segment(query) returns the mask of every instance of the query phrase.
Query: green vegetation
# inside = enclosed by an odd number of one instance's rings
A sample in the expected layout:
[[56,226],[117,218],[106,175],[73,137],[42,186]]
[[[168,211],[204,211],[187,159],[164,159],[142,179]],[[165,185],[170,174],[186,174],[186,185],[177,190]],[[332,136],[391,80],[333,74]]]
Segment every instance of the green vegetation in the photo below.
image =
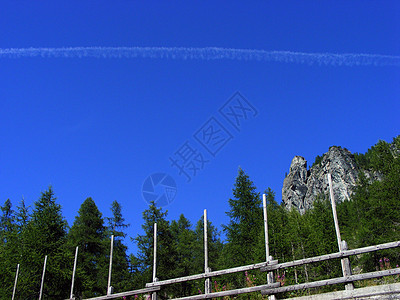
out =
[[[20,274],[17,290],[17,299],[34,299],[38,297],[44,256],[48,255],[44,295],[44,299],[64,299],[69,297],[70,280],[75,248],[79,245],[79,251],[75,285],[75,297],[82,298],[106,294],[109,254],[110,236],[114,234],[113,284],[116,292],[145,287],[146,282],[152,282],[153,242],[153,226],[156,221],[158,228],[158,275],[160,280],[204,272],[203,233],[203,215],[194,226],[182,213],[178,220],[168,221],[168,213],[152,204],[143,213],[143,235],[137,235],[133,240],[137,243],[138,253],[127,255],[124,230],[128,225],[123,217],[121,205],[115,200],[111,206],[112,217],[104,219],[92,198],[88,198],[82,203],[71,229],[67,225],[51,186],[37,200],[31,213],[22,200],[15,209],[8,198],[1,207],[0,229],[0,299],[11,299],[16,267],[20,263]],[[342,238],[348,242],[350,248],[354,248],[400,240],[400,136],[390,144],[381,140],[364,154],[355,154],[357,165],[361,168],[376,172],[382,179],[374,182],[361,172],[358,186],[350,201],[343,202],[337,206]],[[260,194],[247,173],[239,168],[227,214],[230,220],[223,228],[227,241],[222,242],[217,228],[208,220],[209,266],[214,270],[265,261],[263,218]],[[328,198],[323,195],[314,203],[314,208],[302,215],[296,210],[289,211],[275,201],[275,193],[269,187],[265,191],[267,197],[270,255],[282,262],[330,253],[338,251],[331,208]],[[333,260],[324,262],[301,266],[275,272],[275,280],[287,285],[341,276],[340,260]],[[396,249],[352,257],[352,267],[359,266],[363,271],[384,270],[400,264],[400,252]],[[216,277],[212,285],[213,292],[265,284],[266,274],[256,271]],[[204,279],[170,286],[159,293],[160,299],[204,293]],[[259,293],[236,297],[240,299],[263,299]],[[304,290],[279,296],[285,297],[305,295]],[[399,282],[399,277],[394,276],[380,281],[385,282]],[[315,292],[329,291],[343,287],[322,287]],[[359,282],[356,286],[363,286],[373,282]],[[319,163],[322,157],[318,156],[315,163]]]
[[313,167],[321,164],[321,163],[323,159],[323,155],[321,156],[317,155],[314,162],[311,167]]

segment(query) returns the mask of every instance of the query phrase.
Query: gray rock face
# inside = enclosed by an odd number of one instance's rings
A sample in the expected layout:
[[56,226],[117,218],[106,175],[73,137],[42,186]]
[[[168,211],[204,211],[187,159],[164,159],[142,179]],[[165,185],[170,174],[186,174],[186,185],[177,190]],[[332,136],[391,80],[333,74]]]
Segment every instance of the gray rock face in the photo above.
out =
[[329,194],[329,188],[327,174],[331,173],[333,185],[333,189],[336,202],[341,202],[349,199],[357,182],[359,170],[355,162],[354,157],[351,152],[340,147],[332,146],[327,153],[324,154],[320,163],[316,164],[307,171],[307,162],[302,156],[295,156],[291,164],[289,173],[284,180],[282,191],[282,200],[288,209],[294,207],[303,213],[310,208],[317,197]]
[[282,191],[282,198],[287,208],[290,209],[294,207],[300,211],[305,211],[304,203],[304,199],[306,194],[308,190],[307,183],[307,162],[303,157],[299,156],[295,156],[292,161],[289,173],[284,180]]

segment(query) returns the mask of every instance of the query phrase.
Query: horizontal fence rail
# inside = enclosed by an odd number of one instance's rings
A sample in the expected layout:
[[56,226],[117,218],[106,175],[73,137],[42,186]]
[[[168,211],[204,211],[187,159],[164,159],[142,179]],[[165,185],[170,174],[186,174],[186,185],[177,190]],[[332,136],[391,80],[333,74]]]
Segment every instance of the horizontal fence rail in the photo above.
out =
[[259,269],[264,272],[274,270],[291,267],[317,262],[334,259],[338,258],[342,258],[365,253],[393,248],[400,247],[400,241],[395,241],[397,242],[392,242],[378,245],[361,248],[334,253],[319,256],[315,257],[302,259],[273,265],[262,267]]
[[148,283],[147,282],[146,287],[159,286],[167,285],[177,283],[212,277],[229,274],[234,273],[251,270],[258,269],[271,265],[276,265],[278,262],[278,260],[271,260],[273,261],[259,263],[238,267],[228,269],[220,270],[204,273],[192,275],[171,279],[154,282]]
[[276,282],[278,283],[275,283],[263,285],[252,287],[237,289],[225,291],[209,293],[210,294],[202,294],[194,296],[191,296],[179,298],[174,298],[173,300],[200,299],[207,299],[219,297],[229,296],[242,294],[246,293],[257,292],[266,289],[272,288],[276,288],[280,286],[280,282]]
[[312,295],[296,297],[292,298],[286,298],[286,300],[331,300],[336,299],[334,300],[342,299],[340,300],[349,299],[364,299],[367,297],[374,297],[381,296],[385,295],[398,294],[400,290],[400,283],[392,283],[394,284],[389,284],[374,286],[370,286],[359,288],[352,290],[342,290],[338,291]]
[[[159,280],[156,276],[157,264],[157,223],[154,224],[153,275],[153,282],[146,283],[145,288],[123,292],[113,294],[111,287],[113,236],[111,238],[109,273],[107,291],[107,295],[88,298],[85,300],[99,300],[114,299],[129,296],[143,294],[151,295],[151,299],[157,299],[157,293],[163,286],[201,279],[205,279],[205,293],[186,297],[175,298],[175,300],[197,299],[208,299],[229,296],[233,296],[248,293],[259,292],[263,295],[269,295],[269,300],[275,300],[275,294],[292,291],[326,286],[338,284],[345,284],[346,293],[351,293],[355,291],[352,282],[362,280],[387,276],[400,275],[400,267],[391,269],[354,275],[351,274],[351,266],[348,257],[361,254],[382,250],[400,247],[400,241],[393,242],[349,250],[347,250],[347,243],[341,240],[340,233],[338,226],[337,217],[334,211],[334,218],[339,249],[339,252],[280,263],[271,256],[269,256],[269,251],[266,194],[263,195],[265,245],[266,255],[266,261],[264,262],[220,270],[212,271],[208,266],[208,256],[207,225],[206,210],[204,210],[204,252],[205,264],[203,273],[163,280]],[[273,271],[307,264],[330,260],[341,259],[343,275],[342,277],[335,278],[287,286],[281,286],[280,282],[274,283]],[[212,292],[209,278],[213,277],[246,271],[259,270],[263,272],[268,272],[267,277],[267,284],[216,292]],[[75,270],[78,250],[77,246],[75,254],[74,267],[72,276],[70,300],[73,300]],[[43,271],[40,295],[42,295],[45,268],[47,256],[46,255]],[[19,264],[17,268],[14,286],[13,299],[15,295],[19,268]],[[334,210],[334,201],[333,193],[331,193],[331,201]],[[395,293],[395,291],[385,289],[385,293]],[[328,178],[330,182],[330,173]]]
[[87,298],[84,300],[100,300],[111,299],[120,298],[126,296],[136,295],[150,293],[155,292],[160,290],[160,287],[150,287],[152,288],[147,288],[118,293],[114,294],[107,295],[91,298]]
[[[265,272],[269,272],[274,270],[291,267],[328,260],[344,258],[355,255],[393,248],[400,247],[400,241],[371,246],[328,254],[315,257],[296,260],[279,264],[277,260],[227,269],[181,277],[149,283],[146,284],[146,287],[160,287],[166,285],[207,278],[234,273],[251,270],[258,269]],[[284,292],[299,290],[338,284],[380,277],[400,274],[400,267],[393,269],[347,276],[295,285],[290,286],[280,287],[280,282],[251,287],[218,292],[190,296],[179,298],[175,298],[175,300],[197,299],[209,299],[219,297],[230,296],[259,291],[264,295],[271,295]],[[110,299],[108,298],[95,298],[98,299]]]
[[356,275],[351,275],[346,277],[342,277],[312,282],[307,283],[275,288],[263,290],[261,293],[263,295],[269,295],[279,293],[292,291],[305,289],[318,287],[332,285],[336,284],[347,283],[361,280],[370,279],[380,277],[400,274],[400,268],[393,269],[387,270],[365,273]]

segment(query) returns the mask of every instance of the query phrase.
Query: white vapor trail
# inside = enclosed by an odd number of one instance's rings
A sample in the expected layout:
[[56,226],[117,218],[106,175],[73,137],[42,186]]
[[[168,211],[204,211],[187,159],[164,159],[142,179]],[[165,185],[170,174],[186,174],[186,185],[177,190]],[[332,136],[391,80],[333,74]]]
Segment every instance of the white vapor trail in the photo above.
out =
[[210,47],[200,48],[172,47],[64,47],[62,48],[0,48],[0,58],[42,57],[47,58],[81,58],[85,57],[106,58],[140,58],[163,59],[186,60],[232,60],[255,61],[280,62],[289,63],[326,65],[337,66],[400,66],[400,56],[396,56],[375,54],[369,54],[347,53],[343,54],[327,53],[311,53],[284,51],[273,51],[249,49],[241,49]]

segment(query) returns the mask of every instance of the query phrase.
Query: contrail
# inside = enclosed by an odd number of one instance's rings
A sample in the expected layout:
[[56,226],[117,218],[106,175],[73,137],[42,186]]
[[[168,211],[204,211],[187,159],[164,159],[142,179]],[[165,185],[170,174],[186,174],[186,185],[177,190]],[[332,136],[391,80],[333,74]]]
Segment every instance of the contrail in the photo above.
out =
[[285,51],[273,51],[249,49],[241,49],[210,47],[200,48],[172,47],[64,47],[62,48],[0,48],[0,58],[13,58],[32,57],[55,58],[82,58],[86,57],[103,58],[139,58],[162,59],[185,60],[231,60],[277,62],[304,64],[312,65],[347,66],[400,66],[400,56],[373,54],[346,53],[342,54],[328,53],[312,53]]

